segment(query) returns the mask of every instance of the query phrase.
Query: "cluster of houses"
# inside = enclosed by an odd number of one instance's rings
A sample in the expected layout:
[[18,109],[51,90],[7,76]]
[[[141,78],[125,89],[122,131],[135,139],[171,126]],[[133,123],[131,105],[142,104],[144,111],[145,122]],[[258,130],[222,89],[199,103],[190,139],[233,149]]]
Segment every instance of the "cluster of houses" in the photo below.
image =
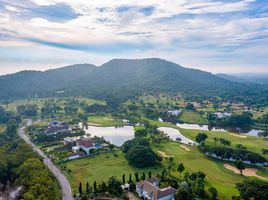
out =
[[46,131],[44,132],[48,135],[54,135],[59,133],[68,132],[66,131],[71,131],[71,129],[66,123],[58,121],[53,121],[49,123],[48,126],[46,126],[44,127]]

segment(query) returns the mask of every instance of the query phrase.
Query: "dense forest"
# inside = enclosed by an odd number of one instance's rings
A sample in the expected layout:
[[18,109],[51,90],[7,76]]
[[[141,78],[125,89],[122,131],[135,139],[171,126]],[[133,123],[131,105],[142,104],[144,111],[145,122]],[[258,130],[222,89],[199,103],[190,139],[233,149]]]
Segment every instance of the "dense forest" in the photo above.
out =
[[4,191],[7,186],[11,186],[16,185],[23,186],[20,199],[34,200],[39,199],[45,200],[48,199],[59,199],[59,189],[57,183],[55,179],[43,163],[41,159],[34,153],[30,147],[26,144],[18,137],[17,132],[18,124],[21,122],[19,117],[11,113],[4,111],[0,106],[0,124],[5,122],[6,126],[4,131],[0,135],[0,190]]
[[79,64],[43,72],[37,71],[25,71],[14,74],[2,76],[0,78],[0,88],[1,92],[0,97],[1,101],[20,98],[37,97],[60,96],[83,96],[106,100],[108,104],[114,104],[145,93],[149,94],[166,93],[181,94],[190,100],[207,99],[218,97],[230,100],[243,102],[249,104],[267,105],[268,93],[268,88],[261,84],[246,82],[239,82],[231,81],[210,73],[198,70],[186,68],[171,62],[164,60],[155,58],[153,59],[142,59],[138,60],[116,59],[112,60],[98,67],[90,64]]

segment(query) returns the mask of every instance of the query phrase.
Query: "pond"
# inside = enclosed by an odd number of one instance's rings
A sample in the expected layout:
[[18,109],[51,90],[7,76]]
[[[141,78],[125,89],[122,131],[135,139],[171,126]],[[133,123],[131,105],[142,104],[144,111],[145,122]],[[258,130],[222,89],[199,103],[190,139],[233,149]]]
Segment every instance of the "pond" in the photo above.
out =
[[[181,134],[179,130],[174,128],[166,127],[160,127],[158,128],[161,132],[162,131],[168,135],[173,141],[178,141],[181,143],[189,145],[187,144],[197,144],[196,142],[188,138]],[[178,139],[179,137],[179,140]]]
[[[91,135],[93,138],[93,136],[102,137],[107,141],[117,146],[122,146],[122,145],[125,141],[130,140],[134,138],[134,127],[132,126],[126,126],[114,127],[116,126],[104,127],[88,125],[88,129],[84,128],[83,129],[86,133]],[[194,141],[188,138],[181,134],[178,130],[174,128],[164,127],[157,128],[164,132],[168,135],[169,135],[172,140],[177,141],[178,141],[177,138],[180,138],[180,142],[186,144],[196,144]],[[80,123],[80,127],[82,127],[81,125]]]
[[92,136],[102,137],[107,141],[108,141],[112,144],[116,145],[117,146],[121,146],[125,141],[130,140],[134,138],[134,127],[132,126],[123,126],[117,127],[113,126],[107,127],[93,126],[89,125],[87,130],[84,127],[84,131]]
[[182,123],[177,123],[176,126],[183,129],[188,129],[204,131],[213,131],[224,132],[228,132],[226,131],[237,133],[244,134],[252,136],[258,136],[259,132],[260,133],[264,131],[253,129],[244,130],[242,129],[226,129],[214,127],[207,125],[192,124]]

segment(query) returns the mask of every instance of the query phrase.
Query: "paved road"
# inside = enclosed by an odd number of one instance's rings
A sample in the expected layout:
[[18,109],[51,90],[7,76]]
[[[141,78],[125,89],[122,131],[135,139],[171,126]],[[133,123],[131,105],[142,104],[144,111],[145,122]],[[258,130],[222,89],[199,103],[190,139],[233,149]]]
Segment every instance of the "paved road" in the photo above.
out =
[[25,131],[24,131],[26,127],[27,126],[31,125],[32,121],[28,119],[27,124],[27,125],[20,128],[19,129],[18,133],[21,138],[27,143],[32,146],[33,150],[37,152],[38,154],[44,158],[44,162],[45,164],[54,175],[57,179],[61,187],[62,196],[62,200],[73,200],[72,191],[71,192],[71,187],[68,180],[65,175],[61,173],[61,172],[52,162],[44,153],[44,152],[39,149],[35,144],[30,141],[29,137],[25,135]]

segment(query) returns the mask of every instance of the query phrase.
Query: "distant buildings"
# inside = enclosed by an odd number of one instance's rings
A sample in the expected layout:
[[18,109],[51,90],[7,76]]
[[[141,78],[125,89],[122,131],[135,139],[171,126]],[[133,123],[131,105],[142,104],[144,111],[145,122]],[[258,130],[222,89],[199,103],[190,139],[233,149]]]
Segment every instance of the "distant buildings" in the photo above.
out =
[[182,111],[183,110],[171,110],[167,112],[169,113],[169,114],[173,116],[177,116],[176,117],[180,115]]
[[217,113],[213,113],[217,119],[223,119],[223,118],[231,116],[231,114],[226,112],[215,112]]
[[68,131],[70,131],[70,127],[66,124],[62,122],[56,121],[52,121],[54,122],[50,122],[46,128],[45,126],[46,130],[46,134],[51,135],[61,133]]
[[160,180],[156,178],[152,178],[142,181],[136,183],[136,191],[141,198],[151,200],[171,200],[173,199],[176,192],[177,191],[173,188],[172,187],[168,187],[161,189],[157,186],[159,186],[159,182]]

